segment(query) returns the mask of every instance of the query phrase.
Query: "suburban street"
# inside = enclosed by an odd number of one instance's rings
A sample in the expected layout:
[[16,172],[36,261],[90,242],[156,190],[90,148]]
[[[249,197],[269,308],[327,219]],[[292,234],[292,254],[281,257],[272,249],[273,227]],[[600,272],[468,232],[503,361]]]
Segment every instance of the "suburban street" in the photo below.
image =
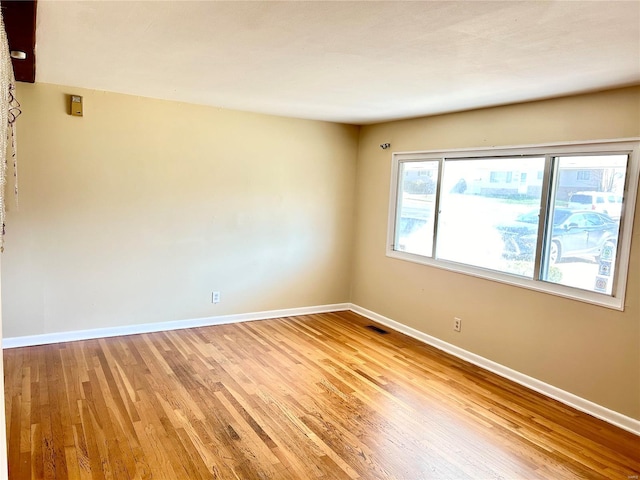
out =
[[[528,277],[533,277],[533,258],[510,258],[504,256],[504,242],[496,226],[503,223],[513,222],[519,215],[537,211],[535,200],[518,202],[505,199],[463,194],[449,194],[444,196],[440,206],[439,231],[439,245],[436,254],[437,258]],[[434,195],[405,194],[402,200],[401,233],[398,240],[399,249],[413,253],[429,256],[433,239]],[[599,265],[594,258],[565,257],[550,268],[555,271],[549,277],[549,281],[587,290],[594,291]],[[610,293],[611,285],[609,284],[606,293]]]

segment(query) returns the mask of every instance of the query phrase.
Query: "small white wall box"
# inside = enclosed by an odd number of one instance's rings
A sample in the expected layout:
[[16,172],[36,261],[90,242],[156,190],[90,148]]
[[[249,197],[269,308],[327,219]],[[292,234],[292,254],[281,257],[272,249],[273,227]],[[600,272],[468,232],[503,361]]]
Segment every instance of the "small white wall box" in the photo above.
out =
[[83,116],[83,97],[76,95],[70,95],[70,114],[73,116]]

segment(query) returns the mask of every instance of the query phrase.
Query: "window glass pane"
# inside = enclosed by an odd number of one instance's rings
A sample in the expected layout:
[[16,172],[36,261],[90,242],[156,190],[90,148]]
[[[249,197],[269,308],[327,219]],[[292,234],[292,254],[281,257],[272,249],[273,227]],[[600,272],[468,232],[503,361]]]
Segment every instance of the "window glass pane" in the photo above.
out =
[[395,250],[431,257],[432,251],[434,228],[435,196],[438,177],[438,161],[422,161],[418,162],[401,162],[400,169],[398,196],[398,213],[396,221],[395,240]]
[[590,155],[586,156],[561,157],[555,158],[555,194],[551,201],[551,229],[547,228],[546,256],[543,265],[542,279],[550,282],[611,295],[612,291],[623,195],[628,155]]
[[437,258],[532,278],[533,276],[544,165],[544,157],[493,158],[453,160],[445,162],[441,193],[437,248]]

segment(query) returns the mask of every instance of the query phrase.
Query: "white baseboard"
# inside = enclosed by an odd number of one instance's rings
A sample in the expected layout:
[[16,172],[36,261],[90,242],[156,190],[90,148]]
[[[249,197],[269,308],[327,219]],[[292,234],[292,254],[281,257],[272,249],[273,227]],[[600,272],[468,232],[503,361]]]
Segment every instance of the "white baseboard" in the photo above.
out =
[[529,376],[412,328],[357,305],[348,303],[335,304],[238,314],[216,316],[194,319],[114,327],[7,338],[2,339],[2,348],[12,348],[118,336],[235,323],[284,317],[350,310],[370,319],[501,376],[574,408],[640,436],[640,421],[626,416]]
[[257,312],[242,314],[225,315],[175,321],[142,324],[74,331],[60,332],[28,336],[2,338],[2,345],[3,349],[58,343],[72,341],[128,335],[181,329],[243,322],[293,316],[349,310],[351,305],[347,303],[326,305]]
[[352,304],[350,310],[361,315],[448,353],[517,383],[583,412],[640,436],[640,421],[619,413],[563,390],[490,360],[412,328],[357,305]]

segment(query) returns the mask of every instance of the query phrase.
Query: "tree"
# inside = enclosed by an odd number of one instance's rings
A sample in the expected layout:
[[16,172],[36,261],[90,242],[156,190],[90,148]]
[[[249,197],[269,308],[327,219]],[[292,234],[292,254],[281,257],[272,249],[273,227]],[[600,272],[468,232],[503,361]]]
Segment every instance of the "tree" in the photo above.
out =
[[604,192],[608,192],[621,191],[623,187],[621,183],[624,177],[624,173],[614,168],[608,168],[599,170],[600,176],[600,189]]

